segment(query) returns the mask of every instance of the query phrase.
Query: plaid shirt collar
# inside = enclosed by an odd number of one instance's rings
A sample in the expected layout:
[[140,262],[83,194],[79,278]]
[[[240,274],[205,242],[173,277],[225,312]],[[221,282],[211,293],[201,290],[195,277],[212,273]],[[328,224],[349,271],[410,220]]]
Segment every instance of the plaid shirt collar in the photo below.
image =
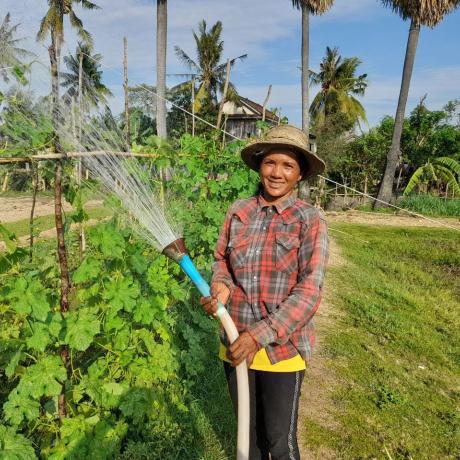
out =
[[295,194],[291,194],[288,198],[274,205],[272,205],[264,199],[262,195],[253,198],[239,209],[235,209],[234,214],[238,216],[243,223],[248,224],[257,212],[261,212],[262,210],[273,206],[277,212],[283,219],[284,223],[288,224],[297,221],[297,218],[294,214],[295,204],[297,200]]

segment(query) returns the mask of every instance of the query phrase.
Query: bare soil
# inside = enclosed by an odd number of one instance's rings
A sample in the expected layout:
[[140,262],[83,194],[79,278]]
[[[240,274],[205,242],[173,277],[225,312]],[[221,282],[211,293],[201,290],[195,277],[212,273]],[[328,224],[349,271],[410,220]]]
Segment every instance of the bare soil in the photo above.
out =
[[[29,218],[32,205],[32,197],[0,197],[0,222],[13,222]],[[54,203],[52,197],[38,197],[36,203],[34,214],[37,217],[54,214]],[[101,201],[97,200],[87,201],[86,205],[88,208],[101,206]],[[63,206],[64,211],[70,211],[72,208],[70,204],[64,201]]]

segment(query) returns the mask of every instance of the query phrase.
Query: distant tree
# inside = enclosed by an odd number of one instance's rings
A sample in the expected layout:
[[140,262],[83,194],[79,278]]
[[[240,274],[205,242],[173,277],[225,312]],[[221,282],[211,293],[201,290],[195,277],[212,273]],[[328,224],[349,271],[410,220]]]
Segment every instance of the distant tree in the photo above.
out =
[[340,113],[348,119],[350,127],[360,122],[367,122],[364,106],[353,96],[363,96],[368,85],[367,74],[356,75],[357,68],[362,62],[356,57],[346,58],[342,58],[339,53],[338,48],[333,48],[327,47],[325,56],[320,64],[320,71],[311,75],[311,83],[322,87],[313,100],[310,108],[310,112],[316,126],[321,126],[327,118],[334,114]]
[[128,88],[128,97],[129,105],[130,109],[140,110],[144,115],[154,120],[156,117],[156,103],[157,99],[156,94],[156,87],[151,85],[145,84],[140,84]]
[[[434,27],[443,20],[444,16],[454,10],[459,5],[459,0],[433,0],[425,1],[403,0],[381,0],[384,6],[390,6],[403,20],[410,19],[411,23],[410,25],[403,70],[401,87],[396,112],[394,129],[391,147],[387,154],[386,167],[380,187],[378,195],[378,199],[385,202],[389,202],[392,198],[393,184],[396,170],[400,157],[400,144],[405,111],[413,68],[420,29],[422,25],[430,27]],[[380,202],[375,202],[375,207],[377,208],[385,206]]]
[[16,37],[20,24],[12,25],[11,20],[10,13],[7,13],[4,18],[2,23],[0,26],[0,76],[7,84],[9,81],[11,76],[14,76],[19,82],[24,81],[24,60],[34,57],[34,54],[18,46],[23,39]]
[[113,95],[111,91],[102,83],[102,71],[100,69],[102,58],[102,54],[91,54],[91,49],[85,44],[80,42],[77,47],[74,55],[65,56],[64,59],[68,72],[61,72],[62,81],[61,86],[67,90],[64,97],[76,99],[78,97],[79,87],[80,54],[82,56],[82,99],[86,105],[95,107],[101,104],[107,105],[107,98]]
[[[221,38],[222,28],[222,24],[219,20],[208,32],[206,23],[204,20],[199,23],[198,35],[194,30],[193,35],[196,46],[197,59],[193,60],[184,50],[177,46],[175,48],[175,52],[179,59],[192,71],[197,74],[196,79],[198,86],[195,101],[195,113],[200,112],[204,112],[211,107],[216,105],[218,91],[222,92],[225,83],[226,63],[220,63],[223,53],[224,43]],[[238,98],[236,89],[230,81],[227,97],[228,100],[237,100]],[[230,65],[233,66],[237,60],[241,60],[246,58],[248,54],[244,54],[230,60]],[[177,85],[175,89],[183,89],[190,86],[190,81]]]
[[302,11],[302,28],[301,67],[302,75],[301,79],[302,97],[302,130],[309,136],[309,77],[310,73],[309,68],[309,35],[310,31],[309,22],[309,14],[320,15],[326,12],[332,5],[334,0],[291,0],[294,7]]

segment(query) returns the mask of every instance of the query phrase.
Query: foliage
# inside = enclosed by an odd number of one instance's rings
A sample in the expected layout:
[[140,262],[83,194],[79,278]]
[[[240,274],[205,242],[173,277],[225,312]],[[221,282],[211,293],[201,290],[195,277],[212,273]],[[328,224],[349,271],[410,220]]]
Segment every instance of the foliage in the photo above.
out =
[[18,83],[25,83],[26,81],[24,74],[25,70],[24,59],[32,58],[34,54],[18,46],[23,39],[15,38],[20,24],[12,25],[10,13],[7,13],[4,18],[2,23],[0,26],[0,76],[5,82],[9,82],[11,75],[15,78]]
[[424,215],[438,217],[443,216],[460,218],[460,199],[444,198],[427,194],[423,195],[413,195],[401,197],[397,204],[401,207]]
[[111,92],[102,82],[102,72],[100,69],[102,58],[102,54],[92,54],[89,46],[84,43],[79,42],[74,55],[64,56],[64,62],[69,72],[61,72],[62,81],[61,85],[67,90],[63,97],[69,101],[73,99],[77,102],[79,94],[80,55],[82,53],[82,95],[81,93],[83,107],[89,106],[85,111],[91,106],[95,107],[101,104],[106,105],[108,96],[113,96]]
[[352,127],[359,122],[367,122],[364,108],[360,102],[353,96],[360,96],[364,95],[367,85],[367,74],[356,76],[356,71],[361,62],[357,57],[346,58],[342,58],[339,53],[338,48],[334,48],[326,47],[326,55],[320,63],[320,72],[311,74],[311,83],[322,87],[311,103],[310,110],[315,125],[321,126],[329,116],[339,113],[347,117]]
[[[458,279],[460,272],[460,242],[458,232],[432,228],[411,228],[369,227],[344,224],[334,228],[347,233],[334,233],[346,261],[344,266],[329,268],[329,285],[333,287],[330,301],[338,310],[339,319],[328,331],[324,341],[324,350],[334,373],[330,409],[333,422],[325,426],[321,418],[316,417],[316,425],[307,420],[305,438],[310,449],[330,453],[343,459],[372,458],[414,459],[419,458],[456,458],[460,454],[458,440],[459,419],[455,409],[460,399],[454,383],[459,371],[459,343],[457,338],[460,298]],[[426,249],[436,247],[435,253]]]
[[[222,26],[221,20],[215,23],[208,32],[206,23],[203,19],[199,24],[198,35],[194,30],[193,35],[195,41],[196,47],[197,60],[195,61],[190,57],[180,47],[176,46],[175,51],[179,59],[193,72],[198,84],[195,101],[195,113],[205,111],[206,107],[217,103],[217,91],[222,92],[225,83],[226,67],[226,63],[219,63],[222,58],[224,43],[221,38]],[[233,84],[230,81],[227,94],[227,99],[237,101],[238,99],[237,93]],[[248,55],[244,54],[235,58],[230,59],[230,65],[233,66],[237,60],[245,59]],[[188,81],[177,86],[182,89],[185,86],[190,86],[190,82]]]
[[[0,264],[0,385],[0,403],[2,422],[12,444],[26,438],[22,448],[26,451],[30,441],[36,455],[52,459],[103,458],[207,458],[220,460],[233,455],[233,428],[231,405],[227,397],[215,404],[209,394],[221,395],[224,384],[223,372],[216,356],[217,338],[216,324],[205,316],[198,307],[197,294],[176,265],[138,239],[129,228],[123,227],[121,216],[89,229],[87,235],[88,248],[83,262],[78,264],[78,239],[69,232],[67,236],[71,253],[73,286],[70,311],[62,315],[59,308],[59,275],[54,256],[45,242],[35,246],[33,265],[11,240],[9,252]],[[164,185],[171,212],[184,226],[184,233],[191,253],[204,275],[209,276],[213,249],[227,206],[237,198],[249,196],[257,183],[257,175],[241,166],[237,152],[241,145],[234,142],[223,149],[217,140],[184,135],[175,149],[155,137],[149,138],[146,146],[134,146],[139,151],[160,153],[151,172],[156,175],[159,167],[175,166],[175,173]],[[65,386],[68,416],[59,424],[57,396]],[[70,369],[68,375],[60,356],[60,348],[65,345],[70,348]],[[10,239],[11,234],[4,228],[4,238]],[[72,189],[66,191],[71,200]]]
[[446,185],[446,190],[450,189],[450,191],[456,194],[460,194],[460,187],[459,183],[460,173],[460,163],[451,158],[445,157],[439,157],[431,162],[430,161],[417,169],[411,177],[404,191],[404,195],[409,195],[416,187],[420,190],[422,188],[427,188],[432,184],[439,190],[441,185]]

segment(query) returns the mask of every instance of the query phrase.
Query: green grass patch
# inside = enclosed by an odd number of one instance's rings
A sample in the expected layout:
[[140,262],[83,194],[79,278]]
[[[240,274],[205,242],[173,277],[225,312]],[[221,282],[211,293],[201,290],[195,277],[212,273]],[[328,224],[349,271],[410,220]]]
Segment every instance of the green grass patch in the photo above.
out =
[[[15,234],[18,238],[29,234],[30,230],[29,223],[29,218],[13,222],[7,222],[2,224],[6,229]],[[54,215],[48,215],[44,216],[41,216],[34,219],[34,233],[38,234],[43,231],[54,228],[55,224],[55,219]],[[89,219],[101,219],[109,216],[113,214],[113,211],[107,208],[101,208],[88,208],[84,211],[87,213]]]
[[409,459],[459,458],[460,454],[458,405],[460,401],[458,383],[460,367],[459,326],[460,285],[460,235],[455,231],[415,228],[411,229],[372,227],[341,224],[336,227],[370,243],[366,244],[357,239],[334,235],[342,249],[347,265],[329,270],[329,285],[334,287],[333,304],[343,315],[333,331],[326,338],[326,350],[332,361],[340,385],[333,390],[334,405],[337,409],[335,416],[341,428],[323,437],[320,429],[313,427],[307,439],[313,449],[323,446],[336,449],[342,458],[355,459],[380,458]]
[[446,199],[430,195],[409,195],[411,196],[404,197],[398,200],[398,205],[406,209],[429,216],[433,216],[460,217],[460,199]]

